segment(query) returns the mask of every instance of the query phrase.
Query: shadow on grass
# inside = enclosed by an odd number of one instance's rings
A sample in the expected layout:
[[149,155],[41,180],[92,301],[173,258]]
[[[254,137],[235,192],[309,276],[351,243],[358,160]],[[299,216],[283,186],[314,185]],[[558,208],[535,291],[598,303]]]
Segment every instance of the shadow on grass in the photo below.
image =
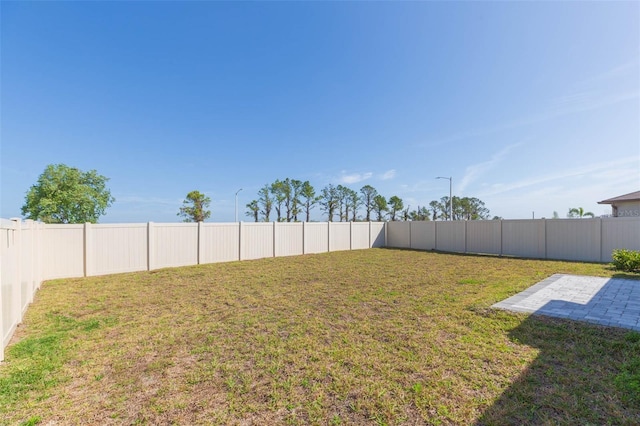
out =
[[[476,423],[477,426],[485,425],[522,424],[528,425],[549,424],[640,424],[640,332],[628,329],[593,325],[578,321],[531,314],[517,327],[510,332],[509,336],[515,343],[528,345],[539,349],[539,355],[482,416]],[[582,305],[558,300],[551,301],[537,311],[546,313],[573,310],[583,310],[602,302],[602,294],[611,294],[612,286],[620,285],[619,280],[610,280],[586,305]],[[636,286],[635,282],[625,284]]]

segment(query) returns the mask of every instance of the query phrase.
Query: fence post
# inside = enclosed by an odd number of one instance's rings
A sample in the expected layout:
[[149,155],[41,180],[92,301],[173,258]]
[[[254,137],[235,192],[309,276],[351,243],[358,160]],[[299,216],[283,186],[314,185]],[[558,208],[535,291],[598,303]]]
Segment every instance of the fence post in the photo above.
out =
[[409,221],[409,249],[412,249],[412,223],[413,222]]
[[87,277],[93,275],[93,253],[91,253],[91,249],[93,246],[92,224],[87,221],[84,225],[84,244],[83,250],[84,254],[83,258],[84,262],[84,276]]
[[368,224],[368,248],[372,248],[371,233],[371,221],[369,221]]
[[547,219],[541,219],[543,220],[543,224],[544,232],[543,230],[544,246],[544,259],[547,259],[548,257],[548,251],[547,244],[548,246],[547,239],[548,241],[547,232]]
[[154,253],[155,243],[154,226],[153,222],[148,222],[147,227],[147,262],[148,270],[150,271],[154,269]]
[[438,221],[434,221],[434,250],[438,251],[437,228],[438,230]]
[[500,257],[504,256],[503,255],[503,221],[504,220],[500,219]]
[[328,252],[332,251],[331,250],[331,221],[328,221],[327,224],[327,236],[328,248]]
[[603,263],[603,235],[602,218],[598,218],[599,228],[599,235],[600,239],[599,243],[600,247],[599,254],[599,262]]
[[349,228],[350,234],[350,249],[348,250],[352,251],[353,249],[353,235],[352,228],[353,222],[349,222],[350,230]]
[[389,222],[383,222],[384,238],[384,246],[387,247],[388,243],[388,226],[387,226]]

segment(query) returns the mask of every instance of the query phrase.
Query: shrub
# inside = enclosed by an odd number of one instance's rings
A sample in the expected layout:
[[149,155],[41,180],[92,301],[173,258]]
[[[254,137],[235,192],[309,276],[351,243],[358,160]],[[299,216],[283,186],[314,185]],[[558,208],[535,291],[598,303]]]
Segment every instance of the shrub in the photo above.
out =
[[640,251],[635,251],[623,249],[615,249],[612,253],[613,262],[612,262],[615,269],[630,272],[640,272]]

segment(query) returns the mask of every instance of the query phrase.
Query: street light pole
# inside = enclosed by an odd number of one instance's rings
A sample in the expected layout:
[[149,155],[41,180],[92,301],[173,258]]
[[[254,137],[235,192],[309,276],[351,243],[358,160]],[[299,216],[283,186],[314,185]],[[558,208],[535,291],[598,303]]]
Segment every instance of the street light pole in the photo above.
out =
[[235,194],[235,222],[238,222],[238,193],[243,190],[241,188],[237,190]]
[[452,197],[452,177],[436,177],[436,179],[448,179],[450,182],[450,206],[450,216],[449,220],[453,220],[453,216]]

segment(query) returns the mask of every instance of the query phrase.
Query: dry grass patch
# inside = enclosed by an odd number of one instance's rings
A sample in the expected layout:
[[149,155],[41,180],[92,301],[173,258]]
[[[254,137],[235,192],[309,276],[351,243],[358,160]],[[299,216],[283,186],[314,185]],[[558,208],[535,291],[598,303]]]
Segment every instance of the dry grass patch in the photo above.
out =
[[605,265],[442,254],[401,250],[376,249],[209,265],[81,279],[58,280],[44,283],[8,351],[6,363],[0,366],[0,418],[4,423],[115,424],[488,424],[592,423],[634,424],[640,419],[640,408],[615,381],[640,349],[636,334],[616,329],[492,310],[489,306],[555,273],[610,276],[614,273]]

